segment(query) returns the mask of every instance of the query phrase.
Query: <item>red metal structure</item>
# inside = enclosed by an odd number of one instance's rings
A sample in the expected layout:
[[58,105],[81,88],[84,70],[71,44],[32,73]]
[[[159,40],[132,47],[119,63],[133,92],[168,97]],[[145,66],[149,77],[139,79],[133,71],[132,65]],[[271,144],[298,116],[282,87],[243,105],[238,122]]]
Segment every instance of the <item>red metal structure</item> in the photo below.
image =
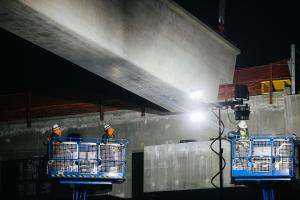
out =
[[[220,85],[219,90],[218,99],[223,100],[232,99],[234,96],[234,85],[239,84],[248,84],[249,95],[252,96],[262,94],[262,81],[270,81],[287,79],[291,78],[288,66],[288,59],[284,59],[279,61],[272,63],[264,65],[250,67],[240,68],[236,68],[234,75],[233,84],[226,84]],[[272,83],[271,85],[271,93],[272,91]]]

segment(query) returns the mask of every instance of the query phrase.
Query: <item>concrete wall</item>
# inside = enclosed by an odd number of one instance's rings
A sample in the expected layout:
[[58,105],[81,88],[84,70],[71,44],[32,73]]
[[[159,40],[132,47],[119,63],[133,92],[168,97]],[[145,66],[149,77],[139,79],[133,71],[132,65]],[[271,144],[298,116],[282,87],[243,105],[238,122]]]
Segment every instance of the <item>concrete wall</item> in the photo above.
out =
[[[170,191],[175,190],[184,190],[203,189],[212,188],[211,179],[219,170],[218,162],[218,156],[211,151],[210,147],[211,141],[205,141],[201,142],[195,142],[174,144],[146,146],[144,152],[144,192]],[[228,163],[223,171],[224,177],[224,187],[228,187],[232,186],[230,183],[230,166]],[[223,156],[228,162],[230,159],[230,142],[224,141],[222,145],[225,150]],[[217,185],[219,185],[219,177],[216,177],[213,182]],[[218,142],[214,142],[213,149],[218,149]]]
[[209,101],[216,101],[219,83],[232,83],[233,74],[236,58],[239,50],[201,22],[173,2],[166,0],[91,0],[87,1],[77,0],[18,0],[0,0],[0,27],[5,29],[58,55],[110,81],[171,111],[184,111],[191,105],[188,96],[192,90],[203,90]]
[[[299,103],[292,99],[299,99],[299,96],[284,96],[284,94],[280,92],[273,94],[273,104],[269,104],[269,95],[262,95],[250,97],[250,102],[245,102],[250,105],[251,114],[250,112],[250,119],[247,123],[249,127],[249,131],[252,133],[279,133],[292,132],[297,133],[299,129],[295,129],[295,127],[290,123],[290,119],[284,117],[287,115],[291,116],[291,112],[293,113],[298,111],[294,111],[297,107],[297,103]],[[223,113],[222,117],[224,121],[227,126],[227,130],[231,130],[236,127],[229,120],[227,111]],[[228,110],[231,121],[234,121],[234,114],[232,110]],[[300,119],[296,114],[295,117],[291,117],[296,121]]]
[[[218,161],[207,148],[200,148],[201,144],[207,145],[209,139],[217,136],[218,132],[217,120],[211,113],[207,113],[207,121],[195,123],[189,120],[188,115],[163,115],[146,113],[146,117],[141,117],[141,113],[130,111],[124,111],[120,112],[115,112],[105,113],[105,121],[111,121],[117,132],[118,137],[123,137],[129,140],[127,160],[128,178],[127,183],[113,186],[113,194],[122,197],[131,197],[132,172],[131,172],[132,152],[144,151],[144,147],[148,146],[166,144],[175,144],[184,139],[196,139],[201,143],[195,143],[195,150],[199,152],[197,160],[206,159],[211,159],[206,168],[210,166],[218,166]],[[103,133],[99,117],[99,113],[91,113],[91,114],[72,116],[66,116],[58,118],[36,119],[32,120],[32,128],[28,129],[24,121],[0,124],[0,160],[4,160],[21,159],[46,153],[45,143],[47,134],[54,123],[61,123],[64,128],[63,136],[72,133],[79,133],[84,137],[99,137]],[[274,100],[272,105],[268,105],[268,96],[254,96],[250,102],[251,108],[251,118],[248,123],[249,127],[251,133],[273,133],[292,132],[300,136],[298,125],[300,122],[299,110],[300,106],[300,96],[283,96],[280,94],[275,94]],[[179,174],[182,178],[178,179],[178,186],[182,186],[182,190],[192,188],[190,187],[212,188],[208,181],[215,170],[213,167],[211,172],[203,173],[199,173],[192,177],[188,173],[184,174]],[[175,188],[180,188],[173,185],[168,184],[175,178],[167,175],[165,184],[159,187],[150,185],[150,182],[145,182],[145,191],[164,190]],[[227,111],[223,111],[222,116],[226,126],[226,131],[235,129],[235,125],[231,124],[228,119]],[[152,174],[145,180],[162,180],[156,174]],[[190,154],[191,148],[181,155],[188,155],[187,159],[195,158]],[[198,168],[206,167],[200,163],[195,162],[194,165]],[[228,114],[230,118],[234,119],[233,113],[230,109]],[[185,168],[190,169],[190,165],[182,165],[182,172]],[[151,165],[146,164],[145,169],[150,170]],[[166,162],[175,162],[174,157],[170,157],[174,159]],[[228,174],[226,178],[228,181]]]

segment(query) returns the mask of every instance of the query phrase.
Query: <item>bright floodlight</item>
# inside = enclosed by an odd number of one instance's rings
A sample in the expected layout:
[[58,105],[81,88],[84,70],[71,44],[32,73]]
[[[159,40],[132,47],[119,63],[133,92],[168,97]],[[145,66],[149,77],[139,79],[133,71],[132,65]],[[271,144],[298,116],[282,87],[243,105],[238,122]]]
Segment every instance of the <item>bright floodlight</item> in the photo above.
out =
[[203,97],[203,92],[200,90],[196,90],[198,91],[194,91],[190,93],[190,98],[193,100],[197,101],[202,99]]
[[205,115],[204,112],[200,111],[191,113],[190,114],[189,116],[191,121],[200,122],[204,120],[205,119]]

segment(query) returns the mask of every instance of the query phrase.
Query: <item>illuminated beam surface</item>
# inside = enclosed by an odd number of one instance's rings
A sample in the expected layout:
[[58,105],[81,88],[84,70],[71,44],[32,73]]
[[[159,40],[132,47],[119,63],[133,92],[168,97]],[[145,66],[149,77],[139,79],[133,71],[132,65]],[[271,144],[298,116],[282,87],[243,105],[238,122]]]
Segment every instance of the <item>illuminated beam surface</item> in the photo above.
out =
[[183,111],[189,109],[190,101],[187,96],[192,90],[201,89],[204,93],[207,101],[216,101],[219,83],[231,83],[235,64],[236,56],[240,51],[202,23],[171,1],[162,0],[100,1],[95,0],[85,1],[75,0],[53,1],[41,0],[0,0],[0,27],[5,29],[74,63],[138,95],[171,111]]

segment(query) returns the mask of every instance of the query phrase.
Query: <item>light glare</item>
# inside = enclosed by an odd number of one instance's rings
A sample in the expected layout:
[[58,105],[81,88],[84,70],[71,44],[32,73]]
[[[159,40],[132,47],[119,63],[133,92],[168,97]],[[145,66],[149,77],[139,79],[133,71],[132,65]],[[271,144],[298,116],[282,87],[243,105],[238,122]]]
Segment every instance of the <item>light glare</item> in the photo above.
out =
[[200,122],[204,120],[205,118],[204,112],[193,112],[195,113],[190,113],[189,118],[190,116],[190,120],[196,122]]
[[192,100],[201,100],[203,97],[203,92],[199,90],[193,92],[191,92],[190,97]]

